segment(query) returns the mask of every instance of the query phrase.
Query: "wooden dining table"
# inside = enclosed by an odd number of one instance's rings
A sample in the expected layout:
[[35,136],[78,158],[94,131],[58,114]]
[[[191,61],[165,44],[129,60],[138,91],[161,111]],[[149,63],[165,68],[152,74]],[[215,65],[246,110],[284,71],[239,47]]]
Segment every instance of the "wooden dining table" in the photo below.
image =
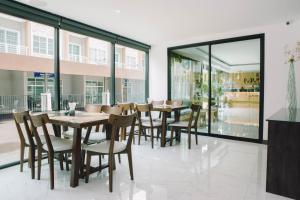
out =
[[180,119],[180,111],[188,108],[188,106],[182,105],[155,105],[154,107],[153,105],[152,111],[158,111],[162,113],[162,124],[161,141],[161,147],[165,147],[166,145],[167,137],[166,139],[167,131],[167,116],[172,112],[174,112],[175,113],[174,118],[175,118],[175,122],[178,122]]
[[110,115],[103,113],[90,113],[86,112],[76,111],[75,116],[70,116],[64,115],[65,111],[57,111],[55,112],[48,113],[49,118],[50,122],[53,126],[55,135],[59,137],[61,136],[61,127],[69,127],[74,129],[73,139],[73,143],[72,160],[70,186],[74,187],[78,186],[80,175],[79,171],[81,166],[81,149],[82,129],[85,128],[90,128],[90,127],[102,124],[107,124]]

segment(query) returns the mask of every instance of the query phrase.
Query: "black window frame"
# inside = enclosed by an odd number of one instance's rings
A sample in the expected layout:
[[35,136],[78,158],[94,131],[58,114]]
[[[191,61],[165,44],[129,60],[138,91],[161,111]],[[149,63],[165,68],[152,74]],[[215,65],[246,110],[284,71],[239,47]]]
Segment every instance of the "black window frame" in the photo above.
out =
[[[138,50],[144,51],[146,56],[145,61],[145,85],[146,89],[145,94],[145,103],[149,95],[149,53],[151,46],[147,44],[122,36],[118,34],[107,31],[84,23],[77,21],[46,11],[16,1],[6,0],[0,0],[0,13],[2,13],[16,17],[28,20],[49,26],[54,28],[54,67],[55,81],[54,85],[55,89],[55,95],[54,100],[55,106],[53,110],[60,110],[61,101],[60,82],[60,47],[59,43],[60,37],[60,30],[64,30],[73,32],[98,39],[106,41],[111,43],[111,61],[110,65],[111,69],[111,104],[114,105],[115,101],[115,45],[118,44]],[[19,164],[20,160],[12,163],[8,163],[0,166],[0,170],[1,169],[15,165]]]

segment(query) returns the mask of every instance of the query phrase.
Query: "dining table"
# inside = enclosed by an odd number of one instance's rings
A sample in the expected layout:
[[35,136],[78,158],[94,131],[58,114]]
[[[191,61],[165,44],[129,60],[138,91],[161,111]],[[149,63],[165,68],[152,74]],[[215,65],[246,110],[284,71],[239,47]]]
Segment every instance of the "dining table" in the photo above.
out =
[[161,139],[161,147],[165,147],[166,145],[167,137],[166,139],[167,131],[167,119],[168,115],[169,115],[173,112],[174,112],[174,116],[175,122],[178,122],[180,120],[180,116],[181,112],[179,111],[189,108],[188,106],[184,105],[154,105],[152,109],[152,111],[158,111],[162,113],[162,122]]
[[[73,135],[72,156],[72,160],[70,184],[71,187],[77,187],[79,182],[80,174],[80,169],[82,165],[82,156],[81,152],[82,136],[82,129],[87,128],[87,129],[101,124],[108,124],[109,115],[104,113],[93,113],[80,111],[76,111],[74,116],[66,115],[66,111],[57,111],[53,112],[47,113],[49,117],[49,122],[53,125],[54,131],[55,136],[61,137],[61,127],[66,127],[73,128],[74,132]],[[106,134],[107,139],[110,137],[108,133],[109,133],[109,125],[106,130]]]

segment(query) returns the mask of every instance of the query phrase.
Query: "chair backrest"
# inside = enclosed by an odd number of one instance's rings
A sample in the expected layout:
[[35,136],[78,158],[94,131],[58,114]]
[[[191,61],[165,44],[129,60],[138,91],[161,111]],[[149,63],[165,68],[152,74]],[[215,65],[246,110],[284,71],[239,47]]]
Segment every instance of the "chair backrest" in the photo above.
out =
[[53,147],[52,144],[47,127],[48,126],[46,126],[49,121],[49,119],[48,115],[44,113],[45,114],[31,115],[30,116],[30,121],[32,126],[32,130],[34,134],[37,144],[38,148],[42,148],[42,144],[43,145],[39,136],[38,129],[38,128],[42,128],[43,132],[45,138],[49,153],[54,153]]
[[183,104],[183,100],[166,100],[166,105],[178,106],[182,106]]
[[122,114],[125,115],[132,114],[134,109],[134,104],[132,103],[118,103],[118,105],[116,105],[122,109]]
[[[29,116],[29,111],[25,111],[23,112],[19,112],[13,113],[14,120],[16,125],[19,137],[22,144],[25,144],[25,137],[27,137],[30,145],[34,145],[33,136],[28,124]],[[26,133],[24,135],[23,129],[22,131],[22,127],[23,125]]]
[[119,129],[122,128],[127,129],[125,128],[131,127],[130,129],[129,138],[127,141],[127,147],[125,148],[131,148],[131,146],[134,134],[134,130],[136,119],[136,113],[129,115],[119,115],[111,114],[109,118],[109,122],[112,126],[112,133],[110,142],[109,153],[112,155],[114,147],[114,143],[115,139],[114,139]]
[[85,109],[86,112],[95,113],[100,113],[101,111],[101,105],[99,104],[86,104]]
[[139,125],[142,125],[142,121],[141,117],[144,112],[145,116],[147,116],[148,115],[151,127],[153,126],[153,124],[151,112],[152,104],[135,104],[135,108],[136,110],[139,123]]
[[112,107],[108,105],[104,105],[101,107],[101,111],[107,114],[121,115],[122,113],[122,109],[120,107],[116,106]]
[[164,104],[164,100],[160,100],[156,101],[154,100],[152,101],[151,102],[151,103],[153,106],[162,105]]
[[191,113],[190,115],[188,127],[191,128],[195,128],[197,125],[200,113],[200,111],[202,107],[201,105],[196,104],[192,104],[190,108],[191,108]]

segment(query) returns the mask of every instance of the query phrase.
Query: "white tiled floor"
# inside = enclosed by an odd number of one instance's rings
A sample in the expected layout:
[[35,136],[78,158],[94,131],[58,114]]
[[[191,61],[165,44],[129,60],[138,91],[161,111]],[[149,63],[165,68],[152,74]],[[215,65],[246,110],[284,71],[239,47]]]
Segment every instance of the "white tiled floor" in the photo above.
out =
[[[225,200],[243,200],[255,200],[264,199],[273,200],[285,198],[265,192],[266,172],[266,146],[257,144],[219,139],[207,137],[199,136],[199,146],[195,145],[194,140],[191,151],[187,149],[186,140],[184,136],[181,143],[171,147],[161,148],[158,144],[152,149],[149,141],[144,143],[139,146],[133,144],[133,150],[134,172],[135,180],[131,181],[129,175],[127,160],[126,156],[122,156],[122,164],[117,164],[117,169],[114,173],[113,193],[108,193],[108,175],[107,170],[97,174],[91,175],[88,185],[81,179],[78,188],[69,188],[69,182],[70,174],[66,171],[60,171],[57,162],[55,173],[55,190],[51,191],[49,188],[49,177],[48,166],[45,159],[42,172],[42,179],[39,181],[30,179],[30,171],[26,165],[24,173],[19,173],[19,166],[8,168],[0,171],[0,199],[10,200],[27,199],[33,200],[37,199],[50,200],[70,199],[75,200],[79,199],[90,200],[106,199],[135,200],[199,200],[203,199],[208,200],[218,199]],[[95,165],[98,160],[94,160]]]

